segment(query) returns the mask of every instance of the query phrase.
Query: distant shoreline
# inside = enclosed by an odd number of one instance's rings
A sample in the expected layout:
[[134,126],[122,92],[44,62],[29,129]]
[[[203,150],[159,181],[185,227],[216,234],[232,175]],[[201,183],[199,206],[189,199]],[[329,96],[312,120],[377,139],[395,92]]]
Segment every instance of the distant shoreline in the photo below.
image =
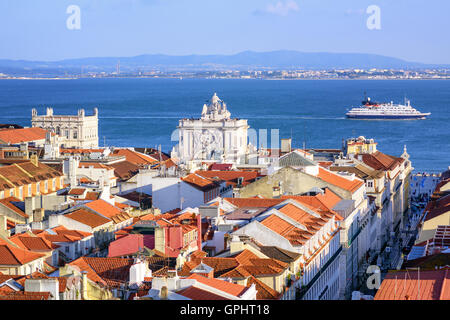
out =
[[413,79],[381,78],[374,79],[362,78],[349,79],[341,78],[306,78],[302,79],[298,78],[290,79],[268,78],[204,78],[200,77],[184,78],[181,79],[176,77],[88,77],[78,78],[74,77],[66,78],[43,78],[21,77],[15,78],[0,78],[0,82],[2,80],[83,80],[87,79],[91,80],[112,79],[162,79],[185,80],[256,80],[279,81],[294,81],[317,80],[321,80],[352,81],[356,80],[381,81],[385,80],[406,81],[404,80],[411,81],[417,80],[422,81],[445,80],[450,80],[450,78],[436,78],[432,79],[428,78]]

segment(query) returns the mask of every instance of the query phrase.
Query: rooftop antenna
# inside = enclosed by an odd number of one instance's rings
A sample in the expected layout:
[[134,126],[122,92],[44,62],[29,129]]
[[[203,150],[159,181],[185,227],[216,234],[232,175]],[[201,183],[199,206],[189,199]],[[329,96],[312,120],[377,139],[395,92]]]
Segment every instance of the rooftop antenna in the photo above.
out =
[[395,281],[395,286],[394,295],[394,299],[395,301],[397,290],[397,276],[396,274]]
[[418,267],[418,295],[417,300],[420,300],[420,267]]

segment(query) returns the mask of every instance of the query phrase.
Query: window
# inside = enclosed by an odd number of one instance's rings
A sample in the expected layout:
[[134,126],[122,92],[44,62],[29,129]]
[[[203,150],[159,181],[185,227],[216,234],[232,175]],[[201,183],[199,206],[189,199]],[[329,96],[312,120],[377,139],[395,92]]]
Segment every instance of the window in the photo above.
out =
[[39,194],[40,192],[40,182],[37,182],[36,185],[36,193]]
[[48,190],[48,180],[46,180],[44,184],[45,192],[49,191]]
[[0,199],[3,199],[4,197],[4,191],[0,191]]
[[32,195],[32,191],[31,184],[29,184],[28,187],[28,196],[31,196]]
[[19,198],[22,199],[23,199],[23,187],[19,187]]
[[76,139],[78,138],[78,134],[77,130],[74,130],[73,134],[73,138]]
[[68,140],[69,136],[69,130],[65,130],[65,136]]
[[56,127],[56,134],[59,135],[60,135],[60,127]]
[[56,181],[55,177],[52,181],[52,189],[55,190],[56,188]]
[[373,181],[368,181],[367,183],[367,187],[370,188],[374,187],[373,186]]

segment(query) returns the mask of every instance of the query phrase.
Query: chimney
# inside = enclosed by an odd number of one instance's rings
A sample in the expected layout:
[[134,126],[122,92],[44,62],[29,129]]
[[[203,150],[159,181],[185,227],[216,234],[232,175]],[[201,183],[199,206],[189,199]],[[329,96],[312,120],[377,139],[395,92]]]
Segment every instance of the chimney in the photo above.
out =
[[33,222],[42,222],[44,220],[45,212],[44,208],[38,208],[33,211]]
[[81,272],[82,278],[81,289],[82,299],[85,300],[89,300],[88,295],[88,287],[87,289],[88,284],[87,275],[87,271],[83,271]]
[[130,267],[129,274],[129,283],[130,285],[135,284],[139,284],[143,282],[147,269],[146,271],[147,268],[144,262],[137,258],[134,264]]
[[245,248],[245,244],[241,241],[240,241],[239,237],[235,235],[236,236],[233,236],[231,241],[230,244],[230,255],[234,254],[235,253],[243,251]]
[[159,298],[162,300],[167,300],[168,296],[168,290],[167,286],[162,286],[160,290]]
[[0,234],[5,234],[7,231],[7,219],[5,215],[0,214]]
[[29,217],[33,217],[33,221],[35,221],[34,218],[34,212],[36,208],[35,207],[35,198],[31,197],[25,197],[25,215],[26,213]]
[[292,148],[292,139],[290,138],[286,139],[281,139],[281,152],[282,154],[291,152]]
[[33,165],[37,167],[38,167],[38,158],[36,154],[32,154],[34,155],[31,155],[30,160]]

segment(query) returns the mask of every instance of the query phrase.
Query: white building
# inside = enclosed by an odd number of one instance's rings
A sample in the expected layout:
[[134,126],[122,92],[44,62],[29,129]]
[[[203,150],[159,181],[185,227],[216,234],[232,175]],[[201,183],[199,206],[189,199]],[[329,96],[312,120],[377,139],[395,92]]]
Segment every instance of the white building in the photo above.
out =
[[53,132],[61,137],[61,142],[64,147],[91,148],[98,148],[98,109],[94,108],[92,116],[86,116],[84,109],[79,109],[77,115],[53,115],[53,108],[46,108],[46,115],[38,115],[37,111],[34,107],[32,110],[32,127],[39,127]]
[[226,186],[226,182],[214,179],[206,178],[205,178],[194,173],[182,178],[176,177],[154,177],[152,180],[152,199],[153,207],[161,210],[161,212],[166,212],[178,208],[183,209],[189,207],[194,208],[205,204],[217,197],[232,197],[233,191],[232,186]]
[[247,131],[249,127],[246,120],[242,119],[230,118],[230,114],[225,103],[214,93],[208,105],[204,104],[201,119],[183,119],[179,121],[178,132],[179,144],[173,148],[171,157],[180,159],[180,163],[185,164],[189,167],[189,163],[195,162],[212,161],[216,162],[221,161],[236,163],[248,163],[249,159],[256,155],[256,148],[247,142]]
[[275,246],[285,250],[301,254],[301,271],[294,270],[295,273],[300,272],[301,276],[294,284],[293,288],[299,288],[297,299],[306,300],[337,300],[339,296],[340,279],[339,264],[341,251],[339,225],[341,218],[331,212],[325,213],[313,210],[303,204],[291,199],[288,199],[274,206],[262,214],[256,217],[249,223],[232,233],[232,235],[248,236],[265,246]]

